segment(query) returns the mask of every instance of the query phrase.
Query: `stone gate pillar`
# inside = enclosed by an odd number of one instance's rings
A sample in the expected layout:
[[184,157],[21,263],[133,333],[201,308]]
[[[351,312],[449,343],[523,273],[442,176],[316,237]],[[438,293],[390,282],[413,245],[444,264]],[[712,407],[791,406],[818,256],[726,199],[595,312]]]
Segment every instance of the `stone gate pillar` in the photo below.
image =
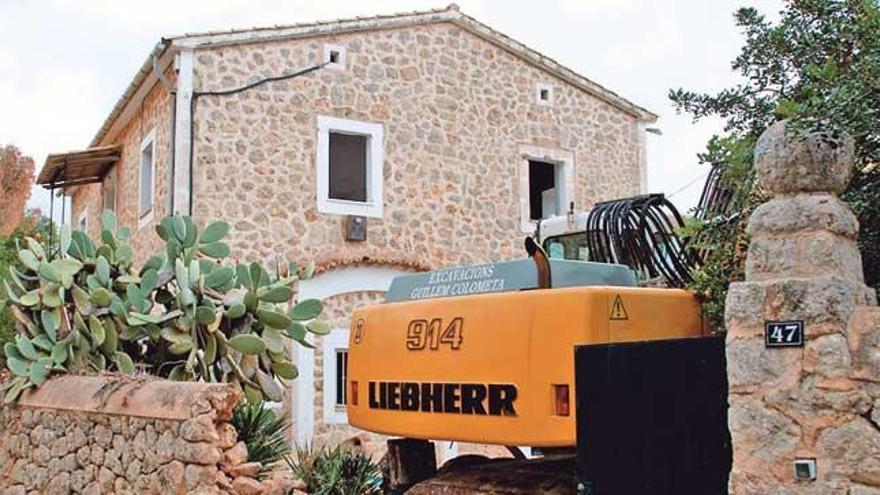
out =
[[[761,186],[773,198],[758,207],[749,220],[748,232],[750,236],[745,281],[731,285],[727,298],[727,360],[730,395],[729,425],[733,443],[734,462],[730,480],[730,492],[740,494],[857,494],[880,493],[880,314],[873,291],[864,285],[860,255],[856,243],[858,223],[850,208],[838,198],[852,175],[853,145],[851,138],[815,133],[803,137],[786,131],[784,121],[771,126],[758,140],[754,158]],[[802,322],[802,345],[798,345],[798,322]],[[815,465],[815,479],[810,480],[810,465]],[[795,462],[803,469],[796,474]],[[768,347],[768,343],[789,347]]]

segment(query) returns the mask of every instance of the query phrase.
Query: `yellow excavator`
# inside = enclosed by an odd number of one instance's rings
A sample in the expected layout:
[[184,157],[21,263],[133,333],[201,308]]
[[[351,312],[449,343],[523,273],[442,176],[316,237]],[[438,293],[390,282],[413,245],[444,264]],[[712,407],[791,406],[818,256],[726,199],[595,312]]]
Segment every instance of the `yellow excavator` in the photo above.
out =
[[[594,346],[625,350],[627,345],[698,338],[708,335],[697,296],[683,289],[639,287],[633,270],[623,264],[601,263],[550,257],[531,236],[524,243],[529,259],[452,268],[400,277],[393,282],[384,303],[359,309],[354,313],[350,331],[348,375],[348,419],[352,426],[395,437],[512,446],[529,446],[552,452],[579,447],[580,407],[591,408],[576,402],[577,389],[575,347]],[[625,493],[613,490],[589,491],[590,482],[579,478],[578,484],[572,479],[572,493]],[[662,374],[662,370],[637,378],[642,381]]]

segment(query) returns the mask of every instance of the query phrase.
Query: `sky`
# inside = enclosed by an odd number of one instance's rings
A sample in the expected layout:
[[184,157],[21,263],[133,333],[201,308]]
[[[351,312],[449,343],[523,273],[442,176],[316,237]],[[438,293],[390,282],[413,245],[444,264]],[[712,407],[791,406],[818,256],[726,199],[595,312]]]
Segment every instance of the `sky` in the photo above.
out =
[[[209,30],[283,24],[445,7],[442,1],[305,0],[151,0],[147,3],[124,0],[0,0],[0,145],[15,144],[41,168],[47,154],[85,148],[146,57],[161,36]],[[708,138],[724,128],[717,118],[694,123],[689,115],[677,115],[667,95],[671,87],[714,92],[737,82],[739,77],[730,70],[730,61],[738,54],[743,38],[733,23],[733,11],[742,6],[754,6],[772,18],[782,5],[776,0],[457,0],[462,11],[661,116],[656,126],[663,135],[648,134],[648,192],[665,192],[683,213],[697,203],[707,168],[698,164],[696,154],[702,151]],[[29,204],[48,212],[49,194],[35,186]]]

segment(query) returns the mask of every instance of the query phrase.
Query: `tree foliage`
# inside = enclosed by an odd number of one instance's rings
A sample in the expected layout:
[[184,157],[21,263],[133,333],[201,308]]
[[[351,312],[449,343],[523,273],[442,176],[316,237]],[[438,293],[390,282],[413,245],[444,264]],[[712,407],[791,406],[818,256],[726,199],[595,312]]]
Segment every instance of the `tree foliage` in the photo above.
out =
[[[859,244],[862,252],[866,281],[875,288],[880,282],[880,132],[880,6],[877,0],[787,0],[776,22],[771,22],[755,8],[741,8],[734,15],[736,25],[741,28],[745,38],[742,50],[732,63],[732,68],[742,76],[740,83],[714,94],[699,93],[682,89],[671,90],[669,95],[678,111],[691,113],[696,120],[713,115],[725,119],[725,135],[713,138],[706,153],[700,155],[701,162],[719,163],[735,173],[724,173],[724,185],[736,191],[741,198],[747,198],[737,219],[727,219],[734,224],[730,230],[709,237],[719,246],[717,257],[727,259],[736,256],[735,249],[743,244],[745,221],[760,197],[753,180],[743,180],[743,170],[752,168],[751,153],[755,140],[771,123],[784,118],[792,119],[794,131],[821,128],[850,133],[856,144],[855,175],[843,197],[855,211],[861,225]],[[716,289],[741,276],[741,266],[720,269],[709,261],[704,269],[713,273],[708,277]],[[723,293],[715,292],[707,297],[723,300]]]
[[34,175],[35,168],[33,159],[22,154],[18,148],[12,145],[0,146],[0,197],[3,203],[2,208],[3,212],[0,216],[0,235],[5,236],[11,235],[24,217],[26,204],[30,196]]

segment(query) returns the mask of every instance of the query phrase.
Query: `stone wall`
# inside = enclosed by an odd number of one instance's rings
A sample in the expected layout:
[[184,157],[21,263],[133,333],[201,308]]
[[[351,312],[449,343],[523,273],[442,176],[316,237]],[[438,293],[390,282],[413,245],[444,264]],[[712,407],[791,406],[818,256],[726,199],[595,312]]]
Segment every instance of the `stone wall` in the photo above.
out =
[[[204,48],[196,51],[194,69],[196,91],[210,91],[237,87],[255,80],[315,65],[322,60],[325,42],[345,47],[346,69],[323,69],[301,78],[271,83],[232,95],[200,97],[195,116],[194,212],[201,222],[221,218],[232,223],[232,254],[246,258],[315,260],[320,264],[369,260],[427,268],[522,257],[520,218],[520,171],[523,145],[569,152],[574,156],[574,190],[568,195],[581,210],[598,201],[640,193],[639,132],[637,118],[526,62],[507,51],[448,22],[384,30]],[[345,242],[342,216],[316,212],[316,144],[318,115],[383,124],[384,134],[384,218],[369,218],[367,242]],[[546,106],[536,102],[536,84],[546,83],[554,86],[554,105]]]
[[0,408],[0,492],[7,494],[42,493],[132,494],[211,493],[258,492],[261,485],[247,475],[253,475],[255,466],[246,463],[247,451],[229,422],[233,406],[239,398],[239,389],[232,385],[176,382],[143,378],[93,377],[62,376],[51,380],[35,390],[24,393],[17,405]]
[[[162,241],[155,233],[154,224],[167,214],[166,204],[169,192],[168,178],[170,93],[161,83],[156,83],[146,96],[136,114],[113,141],[122,146],[122,156],[109,173],[117,175],[116,210],[119,224],[130,228],[132,244],[135,249],[135,267],[140,264],[162,247]],[[100,216],[103,210],[103,195],[101,182],[78,187],[66,192],[72,195],[71,208],[71,218],[75,227],[81,212],[87,211],[88,234],[94,239],[100,236]],[[149,221],[141,223],[139,217],[139,186],[140,144],[151,131],[155,136],[155,145],[153,158],[155,189],[152,214]],[[175,78],[174,70],[170,70],[165,74],[173,82]]]
[[[754,211],[747,228],[751,237],[746,268],[746,282],[731,284],[727,300],[727,356],[730,397],[729,423],[734,449],[734,458],[729,491],[738,494],[857,494],[880,493],[880,308],[876,308],[875,293],[864,285],[860,257],[857,246],[858,222],[845,203],[838,198],[852,174],[853,143],[848,137],[835,138],[828,134],[796,135],[781,122],[768,129],[757,142],[755,162],[761,184],[773,197]],[[804,346],[772,349],[765,346],[765,321],[803,320]],[[797,459],[816,460],[816,480],[798,480],[794,466]]]

